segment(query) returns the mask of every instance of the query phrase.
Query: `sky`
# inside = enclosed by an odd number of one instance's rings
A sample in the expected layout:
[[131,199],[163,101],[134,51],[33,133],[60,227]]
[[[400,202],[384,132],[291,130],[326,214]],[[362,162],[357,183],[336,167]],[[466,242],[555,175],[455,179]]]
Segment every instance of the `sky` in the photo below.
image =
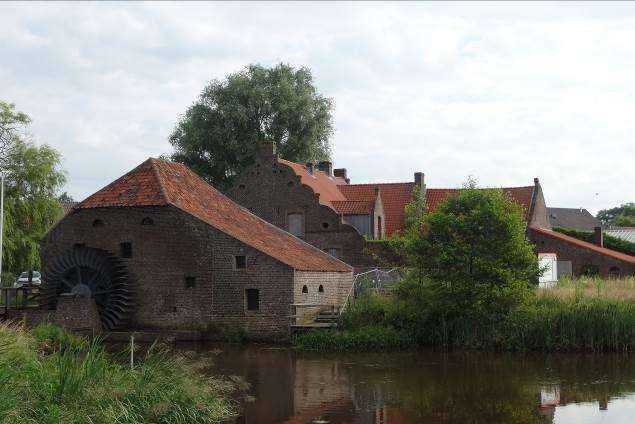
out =
[[166,3],[0,3],[0,100],[16,103],[16,108],[29,114],[33,121],[30,131],[37,143],[47,143],[61,151],[68,180],[65,190],[80,201],[151,156],[155,157],[173,151],[167,139],[179,118],[196,99],[206,84],[254,63],[270,66],[280,62],[311,68],[318,91],[334,101],[333,167],[345,167],[353,183],[412,181],[414,171],[424,172],[428,188],[457,187],[473,176],[480,186],[527,186],[539,177],[548,207],[585,207],[594,213],[635,199],[635,3]]

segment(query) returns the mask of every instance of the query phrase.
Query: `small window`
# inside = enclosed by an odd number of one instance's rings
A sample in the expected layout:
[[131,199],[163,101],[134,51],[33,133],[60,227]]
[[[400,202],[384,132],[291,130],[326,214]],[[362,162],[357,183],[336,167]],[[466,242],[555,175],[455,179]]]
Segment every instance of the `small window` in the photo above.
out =
[[318,292],[320,293],[324,293],[324,289],[323,285],[319,285]]
[[185,279],[185,287],[188,288],[192,288],[196,287],[196,277],[190,276],[186,276]]
[[302,293],[308,293],[308,289],[307,285],[304,285],[302,288]]
[[260,302],[259,295],[259,290],[257,289],[246,289],[246,296],[247,310],[250,311],[257,311],[260,309],[259,300]]
[[290,187],[294,186],[294,182],[293,181],[289,181],[287,184],[288,187]]
[[149,217],[146,217],[142,219],[141,224],[142,225],[146,226],[150,225],[154,225],[154,223],[153,219]]
[[288,231],[295,236],[300,238],[304,237],[304,229],[305,225],[304,218],[304,214],[300,213],[292,213],[288,215]]
[[328,224],[330,223],[324,222],[322,224],[322,228],[324,229],[328,229],[330,225]]
[[124,242],[120,244],[120,256],[123,258],[132,258],[132,243],[128,242]]
[[85,243],[75,243],[73,246],[74,249],[80,249],[85,247]]
[[100,219],[95,219],[92,224],[93,227],[102,227],[104,226],[104,222]]
[[341,252],[339,248],[328,248],[324,250],[324,251],[335,258],[338,258],[338,260],[341,256]]
[[244,255],[237,255],[235,256],[234,257],[234,268],[237,269],[245,269],[247,264],[246,263],[246,256]]
[[244,189],[247,187],[243,184],[241,184],[237,187],[240,189]]

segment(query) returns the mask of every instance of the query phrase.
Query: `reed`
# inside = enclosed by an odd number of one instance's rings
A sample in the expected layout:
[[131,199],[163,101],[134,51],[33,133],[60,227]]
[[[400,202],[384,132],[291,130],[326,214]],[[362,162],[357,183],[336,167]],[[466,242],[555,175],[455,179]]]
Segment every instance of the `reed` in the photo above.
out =
[[90,340],[72,335],[50,325],[41,326],[32,331],[10,324],[0,324],[0,387],[7,388],[0,397],[0,423],[67,423],[84,422],[107,423],[204,423],[225,421],[234,415],[234,407],[226,398],[232,386],[224,381],[204,379],[194,373],[183,358],[178,358],[155,346],[140,358],[133,369],[124,362],[119,362],[104,350],[99,340]]
[[526,351],[564,352],[573,351],[604,352],[629,352],[635,349],[635,279],[606,280],[588,278],[575,281],[563,281],[557,287],[547,290],[539,289],[538,295],[529,303],[513,310],[503,320],[485,323],[460,314],[451,315],[434,304],[374,296],[364,297],[347,310],[343,320],[344,330],[333,332],[317,331],[295,336],[294,343],[298,348],[320,350],[387,350],[420,347]]

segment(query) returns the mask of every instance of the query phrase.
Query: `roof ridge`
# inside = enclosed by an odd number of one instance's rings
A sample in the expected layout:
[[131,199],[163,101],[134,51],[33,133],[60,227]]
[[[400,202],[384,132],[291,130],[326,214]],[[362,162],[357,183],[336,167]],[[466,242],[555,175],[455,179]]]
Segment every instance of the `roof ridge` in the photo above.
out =
[[165,188],[164,182],[158,169],[156,165],[159,161],[166,163],[167,161],[160,160],[152,157],[148,159],[151,163],[153,172],[158,181],[161,194],[164,198],[167,203],[173,204]]

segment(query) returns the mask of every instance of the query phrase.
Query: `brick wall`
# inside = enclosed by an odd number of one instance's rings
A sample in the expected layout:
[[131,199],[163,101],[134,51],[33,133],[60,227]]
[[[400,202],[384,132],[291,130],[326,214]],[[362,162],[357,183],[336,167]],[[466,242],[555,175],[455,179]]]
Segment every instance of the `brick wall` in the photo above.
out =
[[274,156],[265,157],[261,156],[239,176],[227,195],[235,201],[263,219],[283,229],[288,231],[287,217],[289,213],[303,213],[305,217],[305,235],[304,240],[322,250],[337,248],[342,252],[342,261],[357,267],[372,264],[372,259],[364,254],[365,239],[351,226],[342,222],[341,217],[332,209],[319,203],[318,197],[311,188],[301,183],[300,179],[289,166],[278,163]]
[[[164,207],[83,209],[68,215],[49,232],[43,241],[42,252],[43,264],[78,243],[106,250],[118,256],[121,242],[132,242],[133,257],[129,259],[123,259],[135,283],[136,307],[131,324],[138,329],[199,329],[227,325],[244,327],[252,334],[261,334],[271,331],[286,331],[288,323],[288,306],[293,298],[294,277],[292,268],[219,231],[175,207]],[[260,311],[246,311],[245,291],[248,287],[260,290]],[[234,255],[246,255],[248,268],[241,270],[234,269]],[[184,279],[188,276],[196,278],[195,287],[187,288]],[[151,218],[154,225],[140,225],[144,218]],[[95,219],[103,220],[104,226],[92,227]]]
[[[353,281],[353,277],[352,273],[327,273],[303,271],[295,271],[294,296],[294,303],[308,303],[332,305],[342,305],[351,287]],[[303,293],[303,286],[307,286],[307,293]],[[323,288],[323,292],[318,291],[321,285]]]
[[635,265],[617,259],[571,243],[540,233],[530,230],[529,236],[531,241],[535,244],[537,253],[556,253],[559,261],[572,261],[572,272],[574,276],[580,275],[582,267],[588,264],[594,265],[598,267],[601,276],[607,276],[611,274],[611,268],[618,267],[620,275],[635,275]]

